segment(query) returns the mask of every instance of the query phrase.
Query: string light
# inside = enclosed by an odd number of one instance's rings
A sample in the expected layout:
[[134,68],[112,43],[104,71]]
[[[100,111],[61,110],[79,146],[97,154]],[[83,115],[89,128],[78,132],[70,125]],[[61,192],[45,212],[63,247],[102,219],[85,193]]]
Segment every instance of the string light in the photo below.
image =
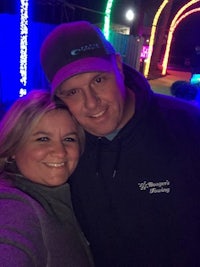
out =
[[196,8],[194,9],[193,9],[185,13],[183,13],[185,14],[181,16],[176,22],[174,26],[173,30],[175,30],[179,23],[188,16],[192,14],[200,11],[200,8]]
[[26,90],[27,82],[27,76],[28,56],[28,13],[29,1],[27,0],[20,0],[20,71],[19,69],[20,75],[20,85],[19,96],[21,97],[27,93],[27,88]]
[[110,17],[113,1],[114,0],[108,0],[106,7],[104,21],[104,25],[103,32],[105,36],[106,39],[109,40],[110,26]]

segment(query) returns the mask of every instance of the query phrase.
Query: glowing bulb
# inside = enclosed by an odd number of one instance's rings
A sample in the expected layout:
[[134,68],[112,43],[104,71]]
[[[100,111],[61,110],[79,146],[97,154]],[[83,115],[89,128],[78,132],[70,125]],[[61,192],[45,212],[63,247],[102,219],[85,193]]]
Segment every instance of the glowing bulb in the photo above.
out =
[[134,12],[130,9],[126,12],[126,18],[128,21],[132,21],[135,17],[135,16]]

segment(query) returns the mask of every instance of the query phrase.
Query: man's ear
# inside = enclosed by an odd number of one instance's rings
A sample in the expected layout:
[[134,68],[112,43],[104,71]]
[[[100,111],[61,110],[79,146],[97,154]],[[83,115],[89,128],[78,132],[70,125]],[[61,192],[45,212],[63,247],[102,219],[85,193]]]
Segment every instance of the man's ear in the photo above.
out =
[[123,64],[121,55],[118,53],[115,54],[116,64],[118,69],[123,77],[124,78],[123,68]]
[[122,58],[120,54],[118,53],[115,54],[116,62],[117,66],[120,71],[123,71]]

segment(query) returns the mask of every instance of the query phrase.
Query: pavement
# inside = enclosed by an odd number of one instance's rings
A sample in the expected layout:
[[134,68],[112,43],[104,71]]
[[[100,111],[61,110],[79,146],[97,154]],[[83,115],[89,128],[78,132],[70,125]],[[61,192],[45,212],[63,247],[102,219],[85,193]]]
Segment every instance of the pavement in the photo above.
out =
[[174,70],[168,70],[166,75],[165,76],[154,79],[150,79],[149,82],[153,90],[154,91],[158,93],[169,95],[171,95],[170,90],[171,85],[176,81],[189,81],[191,76],[191,74],[190,72]]

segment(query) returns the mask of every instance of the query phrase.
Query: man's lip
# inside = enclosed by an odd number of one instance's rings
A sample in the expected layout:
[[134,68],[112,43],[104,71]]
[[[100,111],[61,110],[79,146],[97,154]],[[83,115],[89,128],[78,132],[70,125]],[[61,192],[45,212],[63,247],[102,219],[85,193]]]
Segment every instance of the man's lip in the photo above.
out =
[[108,110],[106,109],[103,110],[97,113],[90,115],[91,118],[98,118],[105,114],[105,112]]

